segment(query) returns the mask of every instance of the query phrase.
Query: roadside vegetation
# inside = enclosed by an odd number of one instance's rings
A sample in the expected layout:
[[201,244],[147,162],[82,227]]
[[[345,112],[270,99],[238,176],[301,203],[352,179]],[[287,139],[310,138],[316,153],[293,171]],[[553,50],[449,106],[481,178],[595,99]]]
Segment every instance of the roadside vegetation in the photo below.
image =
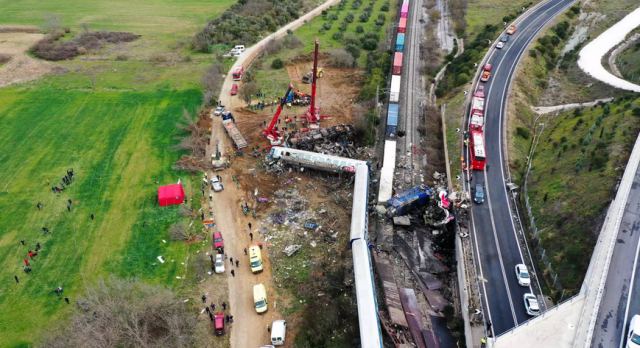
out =
[[[142,283],[160,284],[180,298],[191,298],[197,283],[190,256],[200,249],[206,236],[195,225],[172,237],[170,227],[179,224],[190,226],[200,205],[198,199],[200,179],[171,168],[186,149],[177,147],[184,133],[177,125],[187,113],[192,120],[203,101],[201,76],[210,64],[211,56],[192,52],[189,46],[191,36],[209,17],[221,12],[234,1],[207,2],[198,0],[168,1],[151,5],[119,1],[94,1],[90,3],[71,0],[45,4],[30,0],[3,4],[0,23],[39,25],[48,33],[68,26],[73,33],[125,32],[140,36],[136,41],[112,43],[86,51],[83,58],[67,59],[55,63],[63,72],[35,81],[0,89],[0,146],[2,150],[0,176],[6,184],[0,191],[0,208],[4,213],[0,223],[1,278],[13,281],[14,275],[19,277],[19,283],[4,283],[0,292],[0,346],[30,346],[40,344],[45,333],[63,329],[70,318],[80,314],[75,305],[100,278],[135,278]],[[179,179],[185,184],[188,208],[175,207],[159,208],[155,199],[158,185],[173,183]],[[76,174],[74,182],[58,195],[51,191],[70,167]],[[32,273],[23,273],[22,266],[27,250],[35,247],[38,242],[42,248],[31,262]],[[59,43],[76,42],[71,36],[64,36]],[[63,296],[57,296],[53,290],[59,286],[64,288]],[[69,212],[64,205],[69,198],[73,203]],[[38,201],[44,205],[41,211],[35,207]],[[44,235],[41,227],[47,227],[50,232]]]
[[[527,214],[526,202],[527,196],[533,219],[525,219],[543,283],[555,300],[565,299],[578,291],[587,268],[608,205],[615,193],[615,186],[623,171],[631,147],[640,128],[638,100],[590,78],[576,64],[578,53],[589,37],[595,37],[625,13],[612,7],[626,8],[634,5],[629,2],[604,1],[596,5],[573,6],[555,21],[533,44],[522,62],[516,77],[509,107],[509,160],[513,179],[523,188],[531,150],[535,145],[527,185],[528,190],[520,196],[522,211]],[[533,106],[585,102],[607,97],[616,97],[613,102],[592,107],[540,115],[531,110]]]
[[[635,83],[640,83],[640,41],[637,41],[619,55],[616,61],[616,64],[624,78]],[[1,57],[0,60],[1,63]]]
[[[580,287],[607,208],[615,193],[616,183],[622,175],[628,157],[640,129],[640,98],[635,98],[630,95],[609,103],[583,109],[578,109],[543,118],[544,127],[537,142],[528,182],[528,194],[538,230],[538,242],[544,249],[567,294],[576,293]],[[529,137],[528,128],[518,128],[517,137]],[[547,273],[545,279],[554,276]]]
[[[436,92],[439,104],[445,106],[445,120],[447,131],[445,138],[453,177],[459,177],[461,173],[461,165],[458,161],[462,150],[461,130],[464,129],[463,123],[464,109],[466,99],[465,90],[469,90],[477,68],[474,64],[479,64],[490,47],[489,40],[493,43],[503,28],[503,23],[512,21],[522,12],[522,8],[534,5],[537,1],[525,0],[507,2],[496,0],[450,0],[449,6],[456,35],[464,40],[464,53],[455,58],[455,50],[444,58],[443,64],[449,64],[443,78],[439,83]],[[460,188],[460,182],[454,179],[453,185]],[[430,71],[438,71],[437,67]]]

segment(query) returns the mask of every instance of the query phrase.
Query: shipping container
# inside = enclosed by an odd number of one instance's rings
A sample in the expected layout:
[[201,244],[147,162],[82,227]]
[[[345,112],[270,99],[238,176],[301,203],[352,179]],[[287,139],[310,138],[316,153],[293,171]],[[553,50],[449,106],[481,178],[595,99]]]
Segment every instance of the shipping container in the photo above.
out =
[[396,140],[386,140],[384,146],[384,153],[383,162],[380,175],[380,183],[378,197],[378,203],[385,203],[391,198],[393,189],[393,181],[395,169],[396,155]]
[[407,22],[407,18],[400,18],[397,32],[400,33],[405,33],[406,31]]
[[393,75],[391,79],[390,93],[390,97],[389,102],[395,103],[399,102],[399,97],[401,82],[401,76]]
[[391,125],[396,126],[398,125],[399,115],[399,105],[396,103],[390,103],[388,108],[387,121],[387,125]]
[[397,52],[401,52],[404,50],[405,34],[401,33],[400,32],[397,36],[396,42],[395,49]]
[[394,56],[393,67],[393,72],[392,70],[393,75],[401,75],[402,71],[403,55],[404,54],[400,52],[396,52]]
[[396,136],[399,119],[399,105],[395,103],[390,103],[388,109],[387,117],[386,136],[393,138]]
[[402,18],[408,18],[409,6],[409,0],[404,0],[403,4],[402,4],[400,16]]

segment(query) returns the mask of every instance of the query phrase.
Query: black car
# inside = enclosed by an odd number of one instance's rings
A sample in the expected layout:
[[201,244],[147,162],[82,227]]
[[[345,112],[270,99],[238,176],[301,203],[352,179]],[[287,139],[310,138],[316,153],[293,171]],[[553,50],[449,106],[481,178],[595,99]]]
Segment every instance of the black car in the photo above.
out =
[[503,35],[500,39],[501,42],[505,42],[505,43],[509,41],[509,36],[507,35]]
[[475,186],[474,195],[473,199],[475,203],[480,204],[484,203],[485,197],[484,189],[483,185],[479,184],[476,184]]

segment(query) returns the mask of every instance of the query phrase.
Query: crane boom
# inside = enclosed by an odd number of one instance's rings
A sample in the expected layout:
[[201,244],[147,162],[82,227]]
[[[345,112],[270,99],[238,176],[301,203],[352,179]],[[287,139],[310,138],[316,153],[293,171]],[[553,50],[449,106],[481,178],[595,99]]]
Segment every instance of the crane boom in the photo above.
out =
[[312,76],[312,83],[311,100],[309,108],[306,114],[307,119],[310,125],[317,125],[319,120],[319,108],[316,108],[315,104],[316,94],[316,89],[318,62],[319,41],[316,38],[314,48],[314,58]]
[[277,144],[281,142],[281,137],[279,133],[275,128],[276,125],[285,103],[287,98],[291,92],[293,88],[292,84],[290,84],[283,98],[281,98],[278,107],[271,120],[268,126],[263,131],[263,135],[267,137],[271,142],[273,144]]

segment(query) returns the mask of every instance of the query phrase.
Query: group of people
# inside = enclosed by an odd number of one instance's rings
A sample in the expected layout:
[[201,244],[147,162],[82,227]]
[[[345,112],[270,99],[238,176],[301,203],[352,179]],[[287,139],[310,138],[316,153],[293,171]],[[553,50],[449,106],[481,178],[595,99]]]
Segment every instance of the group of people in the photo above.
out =
[[68,169],[66,174],[61,180],[60,184],[55,186],[52,186],[51,189],[53,193],[60,193],[65,190],[65,188],[71,184],[73,180],[74,174],[73,168],[69,168],[71,169]]
[[[212,302],[211,302],[209,306],[205,306],[203,312],[206,312],[213,323],[214,320],[214,313],[216,308],[216,304]],[[233,315],[225,314],[225,322],[228,323],[232,323],[233,321]],[[227,310],[227,303],[223,301],[221,304],[222,310],[225,311]],[[207,298],[207,297],[204,293],[201,298],[203,303],[206,304]]]
[[[42,244],[37,240],[33,248],[27,247],[26,255],[23,259],[23,269],[24,273],[29,274],[32,270],[32,266],[31,264],[42,250]],[[60,193],[73,182],[75,174],[73,169],[71,168],[66,171],[66,174],[61,179],[60,183],[50,188],[53,193]],[[58,286],[53,291],[58,297],[62,297],[63,291],[62,286]],[[45,207],[42,202],[38,201],[35,206],[40,212]],[[51,232],[46,225],[41,228],[43,235],[47,235]],[[67,199],[67,209],[70,213],[73,202],[72,199]],[[20,284],[20,277],[16,274],[14,278],[16,284]],[[21,247],[26,247],[27,243],[23,238],[20,242]],[[68,305],[70,302],[68,297],[64,297],[64,300]],[[91,219],[93,220],[95,216],[91,213]]]

